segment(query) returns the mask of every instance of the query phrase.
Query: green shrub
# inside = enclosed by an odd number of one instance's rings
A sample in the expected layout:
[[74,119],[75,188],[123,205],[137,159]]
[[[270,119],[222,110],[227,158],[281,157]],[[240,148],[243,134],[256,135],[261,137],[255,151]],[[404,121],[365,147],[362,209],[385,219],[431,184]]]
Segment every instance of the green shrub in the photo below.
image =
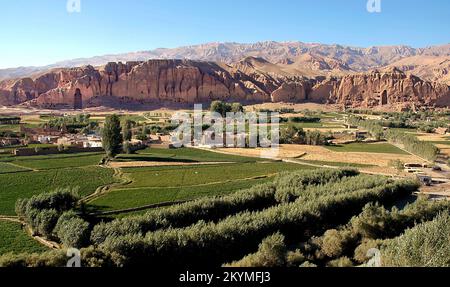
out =
[[256,253],[249,255],[238,261],[224,265],[227,267],[281,267],[285,265],[286,261],[286,247],[284,241],[285,240],[284,236],[279,233],[277,233],[264,239],[260,245],[258,250]]
[[348,250],[352,243],[356,241],[355,235],[353,233],[346,230],[340,231],[333,229],[326,231],[322,239],[321,251],[327,256],[331,258],[335,258],[345,254]]
[[424,223],[406,231],[403,235],[388,242],[386,246],[382,251],[382,263],[384,266],[397,267],[450,267],[450,216],[448,212],[442,214],[432,221]]
[[68,248],[79,248],[87,246],[89,243],[89,238],[90,234],[89,223],[85,221],[81,218],[77,216],[74,212],[67,212],[62,214],[57,223],[54,229],[54,232],[64,246]]
[[59,189],[52,192],[35,195],[29,199],[19,199],[16,203],[15,209],[18,216],[24,219],[27,224],[29,224],[32,229],[34,234],[41,235],[51,238],[53,234],[53,230],[57,222],[60,215],[65,211],[72,209],[76,206],[79,197],[76,191],[69,189]]
[[0,257],[0,267],[16,268],[19,267],[62,267],[66,265],[67,261],[66,252],[63,250],[55,250],[51,251],[42,253],[30,254],[7,254]]
[[342,257],[331,261],[326,265],[329,267],[352,267],[354,266],[352,261],[347,257]]

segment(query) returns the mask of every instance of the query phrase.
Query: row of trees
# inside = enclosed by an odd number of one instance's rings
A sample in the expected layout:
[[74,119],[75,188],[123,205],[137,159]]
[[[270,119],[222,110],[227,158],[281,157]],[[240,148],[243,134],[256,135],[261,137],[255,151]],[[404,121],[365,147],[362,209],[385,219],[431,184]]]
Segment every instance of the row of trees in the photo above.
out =
[[317,146],[322,145],[326,145],[331,136],[324,134],[319,131],[315,130],[309,131],[305,131],[301,128],[297,127],[294,125],[289,125],[285,128],[281,129],[280,134],[280,144],[294,144],[313,145]]
[[90,120],[90,114],[79,114],[75,116],[69,116],[52,118],[47,122],[41,125],[44,127],[62,129],[66,129],[70,133],[76,133],[81,132],[79,133],[87,134],[99,131],[99,125],[97,121]]
[[415,136],[404,132],[391,129],[385,131],[379,121],[370,120],[364,119],[357,117],[349,117],[348,122],[353,125],[361,127],[365,129],[377,140],[386,139],[390,142],[403,145],[404,149],[411,153],[415,154],[431,161],[435,161],[440,152],[440,151],[433,143],[429,142],[421,141]]
[[275,184],[269,183],[259,185],[246,190],[240,191],[233,194],[221,197],[205,198],[167,208],[149,211],[144,215],[137,216],[120,219],[107,223],[100,223],[94,227],[91,238],[93,243],[100,244],[104,242],[107,238],[135,234],[145,234],[149,232],[167,228],[177,228],[189,226],[201,220],[208,221],[217,221],[237,213],[245,211],[258,211],[275,205],[281,202],[278,190],[287,190],[289,185],[290,188],[305,186],[314,186],[323,184],[347,176],[355,175],[358,173],[353,170],[325,170],[318,170],[304,171],[297,173],[280,176],[275,182]]
[[325,226],[341,221],[362,208],[368,202],[376,201],[387,203],[402,197],[417,189],[417,183],[409,181],[400,181],[398,182],[385,184],[372,189],[366,189],[349,192],[345,192],[345,185],[340,189],[341,193],[329,195],[330,189],[322,189],[322,196],[309,200],[299,199],[292,203],[282,204],[257,212],[244,212],[216,222],[207,222],[201,221],[194,225],[185,228],[175,229],[166,229],[148,233],[144,236],[140,235],[130,235],[115,237],[110,237],[98,247],[108,254],[117,254],[117,264],[123,266],[149,264],[156,262],[161,265],[182,266],[199,264],[206,261],[212,264],[220,264],[242,256],[254,249],[254,242],[260,241],[267,236],[279,231],[288,236],[296,237],[317,232]]
[[387,242],[383,254],[382,260],[384,266],[395,267],[450,267],[450,216],[448,210],[441,214],[432,221],[420,224],[412,229],[406,231],[404,235]]
[[[372,203],[365,206],[363,210],[359,215],[352,218],[347,224],[335,229],[327,230],[321,237],[313,237],[306,243],[299,244],[303,258],[317,265],[340,266],[339,264],[355,265],[365,263],[369,259],[367,256],[369,248],[377,248],[383,252],[383,258],[381,258],[381,263],[386,266],[392,265],[386,259],[386,252],[384,250],[390,238],[401,236],[406,229],[414,227],[416,224],[430,221],[443,212],[448,214],[450,210],[450,204],[447,202],[430,202],[425,199],[416,202],[407,206],[402,210],[395,208],[388,210],[381,205]],[[392,244],[391,249],[396,250],[400,245]],[[446,240],[444,235],[440,240]],[[411,266],[408,263],[401,266]]]
[[74,247],[79,248],[89,244],[90,230],[90,225],[72,210],[77,206],[79,198],[77,191],[69,189],[59,189],[52,192],[36,195],[28,199],[19,199],[16,203],[16,213],[21,218],[31,227],[34,234],[43,236],[49,239],[59,241],[67,247]]
[[369,260],[368,251],[373,248],[381,249],[382,255],[379,262],[384,266],[409,267],[439,267],[450,266],[449,257],[450,259],[449,216],[450,206],[449,202],[432,202],[422,199],[414,203],[406,206],[404,210],[393,209],[389,210],[378,204],[372,203],[367,204],[359,215],[354,217],[346,224],[336,229],[330,229],[318,237],[311,237],[308,241],[297,244],[291,244],[287,248],[285,236],[279,233],[269,236],[262,241],[257,252],[224,266],[239,267],[327,266],[334,267],[347,267],[364,264]]
[[420,141],[418,138],[413,135],[398,131],[392,130],[386,131],[386,139],[391,142],[396,143],[403,145],[404,149],[413,154],[419,155],[421,157],[427,159],[431,161],[435,161],[440,152],[439,148],[436,147],[433,143],[424,141]]
[[216,112],[220,114],[225,118],[227,113],[231,112],[236,113],[243,112],[244,110],[242,104],[238,103],[228,103],[221,101],[213,101],[210,106],[210,111],[212,112]]

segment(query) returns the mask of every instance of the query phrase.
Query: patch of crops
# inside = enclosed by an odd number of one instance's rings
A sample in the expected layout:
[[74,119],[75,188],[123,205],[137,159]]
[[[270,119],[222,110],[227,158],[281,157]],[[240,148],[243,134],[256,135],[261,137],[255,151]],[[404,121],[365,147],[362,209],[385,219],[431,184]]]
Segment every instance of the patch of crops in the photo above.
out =
[[164,167],[136,168],[128,168],[124,169],[124,173],[134,182],[126,188],[159,187],[177,187],[198,185],[212,183],[219,183],[239,179],[249,179],[267,176],[271,176],[283,171],[289,171],[305,169],[312,169],[312,167],[304,166],[298,164],[294,164],[277,162],[275,163],[253,163],[231,164],[200,166]]
[[332,151],[339,152],[355,152],[376,153],[399,154],[408,154],[408,153],[388,143],[350,143],[352,144],[347,144],[331,146],[326,146],[326,148]]
[[82,168],[62,169],[55,169],[43,171],[5,174],[0,174],[0,214],[5,215],[15,215],[14,209],[15,203],[18,198],[27,198],[33,195],[54,190],[54,189],[68,187],[74,188],[78,187],[80,195],[84,196],[93,193],[98,187],[109,183],[114,182],[113,174],[113,170],[99,167],[86,167]]
[[144,159],[149,157],[149,161],[156,159],[162,160],[167,159],[182,161],[207,162],[248,162],[263,161],[258,158],[237,156],[220,153],[204,150],[191,148],[171,149],[150,149],[152,148],[141,151],[139,151],[138,154],[130,157],[124,156],[119,157],[119,161],[121,158],[124,159],[135,160],[140,157]]
[[41,156],[21,157],[13,158],[12,163],[28,168],[41,170],[54,169],[68,168],[88,166],[93,165],[97,165],[104,155],[101,153],[83,153],[81,154],[64,154]]
[[29,169],[11,164],[9,163],[0,162],[0,174],[12,173],[21,172],[30,171]]
[[107,211],[126,209],[161,203],[167,202],[191,200],[202,197],[225,195],[241,189],[245,189],[250,187],[256,185],[269,181],[270,177],[265,179],[260,179],[237,181],[233,181],[216,184],[210,184],[201,186],[168,188],[149,188],[127,189],[122,189],[114,190],[90,203],[90,207],[96,210]]
[[41,245],[36,241],[26,234],[21,225],[22,224],[12,222],[4,221],[0,221],[0,255],[5,254],[11,252],[20,253],[25,252],[32,253],[43,252],[48,250],[46,247]]

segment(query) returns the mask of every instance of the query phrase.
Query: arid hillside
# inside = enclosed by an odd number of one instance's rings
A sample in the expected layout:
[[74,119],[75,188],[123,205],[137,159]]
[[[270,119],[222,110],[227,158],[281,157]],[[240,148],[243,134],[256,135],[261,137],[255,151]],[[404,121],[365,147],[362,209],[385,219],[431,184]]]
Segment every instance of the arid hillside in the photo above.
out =
[[297,103],[307,102],[344,105],[350,107],[360,107],[391,106],[396,108],[411,107],[443,107],[450,106],[450,89],[448,85],[437,82],[426,81],[395,68],[376,70],[360,73],[343,73],[339,76],[323,76],[306,74],[301,70],[286,64],[274,64],[262,58],[248,57],[236,63],[209,62],[186,60],[152,60],[141,62],[113,62],[100,67],[87,66],[72,68],[55,69],[31,78],[25,78],[0,82],[0,105],[21,105],[45,108],[81,108],[103,106],[109,106],[119,108],[126,106],[155,105],[189,105],[195,103],[208,103],[214,100],[235,101],[246,103],[280,102]]

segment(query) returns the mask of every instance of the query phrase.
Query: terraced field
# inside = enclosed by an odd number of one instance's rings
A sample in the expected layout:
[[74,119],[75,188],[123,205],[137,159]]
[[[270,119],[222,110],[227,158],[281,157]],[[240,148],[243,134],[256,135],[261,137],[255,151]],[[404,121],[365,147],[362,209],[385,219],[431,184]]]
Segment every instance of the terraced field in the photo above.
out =
[[20,224],[18,223],[3,221],[0,220],[0,255],[8,253],[13,252],[17,254],[25,252],[34,253],[43,252],[48,250],[45,246],[41,245],[36,241],[27,235]]

